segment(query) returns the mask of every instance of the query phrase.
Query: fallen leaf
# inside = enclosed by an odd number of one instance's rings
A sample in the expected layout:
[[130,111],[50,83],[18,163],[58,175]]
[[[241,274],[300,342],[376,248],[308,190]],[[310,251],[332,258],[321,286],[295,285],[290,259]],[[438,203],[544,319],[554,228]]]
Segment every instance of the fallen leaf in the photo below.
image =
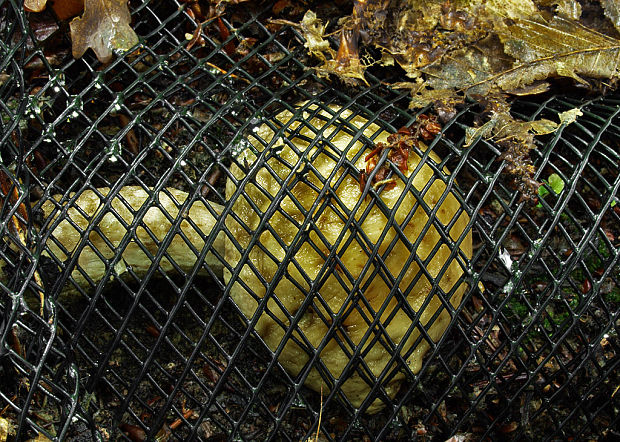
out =
[[278,0],[274,5],[272,8],[272,12],[274,15],[278,15],[286,8],[292,5],[290,0]]
[[557,16],[548,21],[541,19],[526,19],[517,21],[499,34],[505,48],[505,52],[518,60],[514,67],[505,72],[498,73],[493,80],[504,90],[515,89],[539,80],[555,76],[570,77],[583,84],[582,76],[597,78],[617,78],[620,50],[620,40],[600,33],[572,20]]
[[[469,146],[478,138],[493,139],[497,141],[513,138],[526,143],[530,143],[531,139],[531,135],[543,135],[555,132],[559,128],[559,124],[547,119],[543,119],[530,121],[522,121],[514,119],[509,112],[509,105],[500,98],[497,98],[492,105],[494,109],[491,113],[490,119],[479,127],[470,127],[466,128],[465,148]],[[535,148],[532,144],[529,148]]]
[[540,18],[516,20],[513,25],[507,26],[498,31],[499,40],[494,37],[489,37],[475,45],[454,51],[444,57],[441,63],[430,66],[421,70],[428,78],[425,83],[429,89],[444,89],[455,92],[459,90],[468,95],[485,95],[501,92],[516,92],[522,96],[525,92],[538,93],[547,88],[541,89],[536,82],[557,76],[570,77],[581,83],[585,83],[582,77],[599,78],[614,78],[618,76],[618,59],[620,55],[620,40],[604,35],[585,27],[577,22],[558,16],[549,21]]
[[52,0],[51,4],[52,8],[58,19],[63,20],[67,20],[74,17],[78,15],[83,11],[84,7],[84,0]]
[[0,442],[5,442],[7,439],[11,431],[11,428],[8,420],[2,417],[0,417]]
[[490,138],[494,127],[497,125],[497,118],[492,118],[482,125],[478,127],[466,127],[466,135],[464,147],[468,147],[472,145],[475,140],[482,138]]
[[144,430],[140,427],[125,423],[119,424],[119,427],[133,442],[143,442],[146,438],[146,434]]
[[347,83],[359,84],[364,81],[366,69],[376,64],[388,69],[396,65],[400,66],[411,81],[389,84],[396,88],[405,88],[411,91],[410,107],[416,109],[433,105],[441,120],[456,115],[456,107],[468,98],[482,104],[483,119],[467,130],[466,145],[470,145],[478,138],[493,139],[502,149],[501,158],[508,164],[504,170],[520,180],[515,188],[525,196],[535,200],[540,184],[534,178],[535,168],[528,154],[536,147],[534,137],[554,132],[563,125],[570,124],[580,115],[578,110],[560,115],[560,123],[548,120],[521,121],[510,113],[509,97],[546,93],[553,78],[567,77],[591,89],[590,79],[609,80],[604,83],[614,85],[620,74],[620,40],[603,14],[620,30],[620,1],[614,0],[588,1],[589,9],[598,8],[595,15],[601,19],[589,20],[582,12],[581,3],[570,0],[354,0],[350,16],[340,18],[332,35],[340,34],[338,48],[330,46],[326,33],[327,26],[310,10],[300,24],[308,53],[319,61],[315,69],[320,76],[335,75]]
[[560,120],[560,124],[564,125],[568,125],[573,123],[574,122],[575,122],[578,117],[583,115],[583,113],[579,108],[575,108],[564,112],[562,112],[558,115]]
[[605,15],[610,19],[617,30],[620,31],[620,3],[616,0],[601,0],[601,5],[603,6]]
[[[356,56],[358,38],[363,35],[362,43],[367,47],[373,47],[381,50],[381,59],[350,63],[355,67],[355,77],[362,77],[366,67],[374,63],[398,63],[408,76],[417,80],[413,106],[420,107],[433,102],[438,97],[447,95],[441,89],[468,96],[502,92],[515,92],[519,95],[545,92],[548,87],[542,80],[558,76],[569,77],[585,84],[583,77],[613,79],[618,76],[618,58],[620,54],[620,40],[584,26],[578,21],[582,12],[578,2],[567,0],[508,0],[469,0],[449,3],[442,0],[418,0],[414,2],[402,0],[355,0],[352,14],[338,21],[342,35],[339,50],[345,46],[354,47]],[[325,27],[310,10],[304,18],[301,25],[309,52],[323,62],[316,70],[324,69],[341,77],[353,76],[350,69],[334,69],[335,52],[324,37]],[[607,16],[615,23],[620,22],[620,7],[617,0],[601,0]],[[539,10],[538,6],[554,6],[557,15],[552,16]]]
[[80,58],[88,48],[92,48],[99,60],[103,63],[110,61],[114,50],[125,51],[138,44],[138,37],[130,26],[131,18],[127,4],[127,0],[85,0],[83,16],[72,20],[70,24],[72,43],[72,50],[74,58]]
[[587,294],[592,288],[592,286],[591,282],[587,279],[585,279],[582,284],[581,287],[581,291],[583,294]]
[[335,74],[347,83],[352,85],[362,82],[367,84],[364,74],[366,67],[360,60],[358,50],[358,36],[354,29],[348,29],[342,28],[339,48],[337,52],[329,46],[329,42],[323,38],[326,27],[313,11],[308,10],[304,16],[300,26],[303,34],[306,41],[304,45],[310,53],[322,60],[323,64],[315,68],[317,74],[321,77],[326,77],[330,74]]
[[47,0],[24,0],[24,9],[29,12],[40,12],[44,10],[45,9]]
[[579,2],[572,0],[543,0],[538,3],[542,6],[555,6],[555,10],[557,14],[567,18],[577,20],[580,18],[582,11],[581,5]]
[[330,57],[334,56],[335,52],[331,49],[328,41],[324,39],[324,35],[326,27],[321,20],[317,18],[316,14],[312,11],[308,9],[302,20],[300,26],[305,40],[304,47],[306,47],[310,53],[324,60],[327,58],[322,52],[327,51]]
[[518,428],[518,424],[515,422],[509,422],[511,423],[504,424],[499,427],[499,430],[503,433],[509,433],[513,432]]

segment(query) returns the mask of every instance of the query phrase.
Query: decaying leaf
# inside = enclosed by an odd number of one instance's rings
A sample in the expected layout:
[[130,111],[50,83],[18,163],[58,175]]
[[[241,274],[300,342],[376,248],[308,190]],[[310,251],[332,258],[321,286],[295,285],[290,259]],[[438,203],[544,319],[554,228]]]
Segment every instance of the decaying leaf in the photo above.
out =
[[452,96],[461,91],[470,95],[487,95],[493,92],[493,83],[489,80],[498,72],[506,71],[511,68],[513,60],[503,52],[502,44],[497,37],[493,36],[480,41],[477,45],[454,51],[444,57],[441,63],[436,63],[420,70],[426,79],[423,84],[426,89],[416,92],[419,105],[425,106],[432,103],[436,94],[428,94],[427,90],[445,90],[444,95]]
[[562,112],[558,115],[560,120],[560,124],[567,125],[572,123],[575,122],[578,117],[583,115],[583,112],[578,108],[574,108],[569,110],[568,111]]
[[601,0],[601,3],[604,9],[605,14],[612,22],[617,30],[620,31],[620,3],[616,0]]
[[[339,21],[341,34],[338,58],[324,37],[325,25],[309,27],[307,18],[312,17],[313,24],[317,17],[310,11],[304,18],[306,45],[312,54],[324,61],[317,69],[343,76],[351,74],[329,67],[336,57],[341,65],[349,54],[353,65],[357,65],[352,58],[359,60],[358,39],[362,34],[364,46],[380,49],[382,56],[376,62],[397,62],[409,76],[417,80],[412,88],[415,107],[422,106],[449,93],[432,91],[447,90],[453,95],[483,95],[514,91],[520,95],[545,91],[548,87],[542,81],[552,77],[570,77],[583,84],[585,78],[614,79],[618,74],[618,58],[620,54],[620,40],[586,27],[578,21],[582,10],[577,2],[562,0],[516,0],[504,1],[462,0],[451,3],[440,0],[423,0],[414,2],[402,0],[355,0],[352,15]],[[620,16],[617,1],[601,0],[607,14],[613,21]],[[553,16],[539,10],[539,6],[555,8],[557,15]],[[355,75],[363,74],[364,65],[360,65]],[[345,45],[355,50],[341,50]]]
[[75,17],[81,13],[84,9],[84,0],[51,0],[51,5],[54,12],[58,19],[63,20],[67,20],[71,18]]
[[596,78],[613,78],[617,76],[620,53],[620,40],[610,37],[589,29],[577,22],[557,16],[550,20],[521,20],[506,28],[506,31],[500,34],[507,53],[519,61],[511,71],[499,73],[496,78],[499,86],[504,89],[516,88],[538,80],[556,76],[569,77],[584,83],[582,76]]
[[491,119],[481,126],[477,128],[467,128],[466,133],[466,140],[465,147],[470,146],[475,139],[480,138],[501,140],[510,137],[516,137],[526,140],[528,134],[539,135],[544,135],[555,132],[559,128],[559,124],[547,119],[543,119],[531,121],[519,121],[504,113],[499,114],[495,114]]
[[47,0],[24,0],[24,9],[29,12],[40,12],[44,10],[46,6]]
[[109,62],[115,50],[125,51],[136,45],[138,41],[138,37],[130,26],[131,18],[127,4],[127,0],[85,0],[83,16],[72,20],[70,24],[73,56],[77,58],[81,57],[88,48],[92,48],[100,62]]
[[496,95],[485,98],[482,104],[489,116],[488,120],[475,127],[467,128],[465,146],[470,146],[476,141],[481,138],[492,140],[504,150],[501,157],[506,163],[506,172],[517,177],[516,186],[524,198],[534,200],[540,185],[534,178],[535,168],[529,156],[530,149],[535,149],[534,136],[548,134],[557,130],[564,121],[560,118],[560,124],[547,119],[542,119],[531,121],[522,121],[514,118],[510,113],[510,105],[506,100],[506,95]]
[[326,27],[321,20],[317,18],[316,14],[309,9],[304,16],[300,25],[305,39],[304,47],[306,47],[310,53],[324,60],[326,59],[324,52],[328,53],[330,57],[334,56],[335,52],[330,46],[328,41],[324,39],[324,35]]
[[[549,120],[520,121],[511,115],[508,97],[543,93],[549,90],[549,81],[557,77],[567,77],[586,87],[590,86],[589,79],[614,80],[619,76],[620,39],[606,33],[612,28],[596,29],[585,26],[581,20],[582,11],[580,2],[565,0],[375,0],[354,0],[352,14],[338,21],[340,39],[337,56],[325,38],[326,26],[320,25],[319,40],[310,32],[304,32],[309,50],[322,63],[315,69],[320,73],[330,73],[346,80],[351,79],[351,70],[336,69],[344,65],[353,66],[356,78],[363,78],[365,67],[374,63],[386,65],[398,64],[413,81],[397,83],[392,86],[411,89],[411,107],[416,109],[433,104],[442,118],[455,114],[455,106],[469,97],[480,102],[489,118],[466,132],[467,145],[480,137],[492,139],[505,148],[503,157],[508,163],[507,171],[523,178],[523,189],[529,189],[530,196],[535,196],[538,183],[533,180],[534,167],[528,159],[528,152],[535,147],[534,136],[554,132],[560,125]],[[620,9],[616,0],[601,0],[600,9],[618,28]],[[375,59],[359,64],[360,51],[375,54]],[[575,112],[560,117],[560,124],[570,124],[579,113]]]
[[341,78],[346,82],[352,84],[356,84],[360,81],[366,83],[364,76],[365,67],[361,62],[358,51],[358,42],[356,34],[356,29],[347,29],[343,28],[341,32],[341,41],[337,52],[331,48],[328,41],[324,39],[324,35],[326,27],[313,11],[308,10],[304,16],[300,26],[306,41],[304,45],[310,53],[322,60],[323,64],[316,68],[317,74],[322,77],[326,77],[330,74],[335,74]]
[[[544,80],[554,77],[569,77],[586,85],[584,78],[612,79],[617,77],[620,40],[585,26],[577,20],[581,17],[581,8],[578,2],[563,0],[521,0],[499,1],[465,0],[450,2],[431,0],[412,2],[401,0],[384,1],[370,0],[365,2],[357,1],[349,21],[341,19],[343,31],[346,27],[354,29],[350,23],[355,23],[363,35],[366,45],[378,48],[401,66],[410,77],[418,80],[414,105],[425,105],[438,94],[427,91],[447,88],[460,95],[484,95],[501,92],[515,93],[522,95],[547,91]],[[613,20],[617,16],[618,2],[602,0],[607,14]],[[538,7],[554,8],[557,15],[551,16]]]
[[0,442],[5,442],[7,439],[11,431],[11,427],[9,422],[6,418],[0,417]]
[[557,15],[570,19],[577,20],[581,17],[582,9],[581,5],[578,1],[572,0],[542,0],[539,2],[540,6],[548,6],[554,7]]
[[[535,19],[521,19],[497,32],[497,36],[488,37],[476,45],[454,51],[444,57],[441,63],[434,64],[421,70],[427,79],[424,83],[426,90],[446,89],[468,95],[485,95],[501,92],[515,93],[519,95],[544,92],[548,88],[544,83],[542,88],[536,82],[558,76],[569,77],[581,83],[585,82],[584,77],[595,78],[613,78],[617,76],[620,53],[620,40],[599,33],[583,26],[577,22],[559,16],[547,21],[539,17]],[[425,99],[429,92],[416,91],[417,103],[424,105],[431,103],[432,95]]]

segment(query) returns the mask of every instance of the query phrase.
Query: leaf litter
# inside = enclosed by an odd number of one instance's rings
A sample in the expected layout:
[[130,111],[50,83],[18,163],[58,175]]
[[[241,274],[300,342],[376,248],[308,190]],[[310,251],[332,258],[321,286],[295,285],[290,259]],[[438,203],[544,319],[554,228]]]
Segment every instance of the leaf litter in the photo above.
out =
[[[102,63],[110,62],[115,51],[127,51],[138,43],[138,36],[131,27],[131,16],[128,6],[128,0],[56,0],[50,3],[56,17],[60,20],[72,19],[70,23],[70,31],[72,43],[72,52],[75,59],[83,56],[87,49],[91,48]],[[31,12],[43,12],[47,6],[47,0],[25,0],[24,5],[25,10]],[[82,12],[82,17],[76,17]]]
[[138,44],[138,37],[130,26],[131,18],[127,4],[127,0],[85,0],[85,7],[83,16],[70,22],[73,57],[80,58],[88,48],[92,48],[101,62],[107,62],[111,60],[114,50],[121,50],[125,51]]
[[[552,80],[563,77],[572,80],[576,86],[591,89],[598,85],[613,85],[618,78],[620,54],[620,41],[617,30],[620,23],[620,7],[616,0],[579,2],[564,0],[452,0],[354,0],[351,15],[340,19],[333,34],[340,38],[337,50],[329,43],[326,24],[310,10],[306,13],[300,25],[309,53],[320,61],[314,68],[319,76],[335,75],[348,84],[364,84],[366,70],[373,65],[389,66],[398,64],[410,81],[389,83],[392,87],[411,90],[410,108],[417,110],[433,104],[437,112],[452,116],[457,106],[470,99],[482,104],[485,117],[466,132],[466,147],[480,138],[492,140],[503,148],[508,172],[515,176],[518,188],[526,198],[535,199],[540,184],[533,179],[535,170],[528,153],[536,147],[535,136],[549,134],[574,121],[580,111],[576,109],[560,118],[559,123],[548,120],[522,121],[511,114],[511,97],[540,94],[549,91]],[[600,29],[591,26],[593,22],[582,19],[584,3],[599,10],[606,23]]]

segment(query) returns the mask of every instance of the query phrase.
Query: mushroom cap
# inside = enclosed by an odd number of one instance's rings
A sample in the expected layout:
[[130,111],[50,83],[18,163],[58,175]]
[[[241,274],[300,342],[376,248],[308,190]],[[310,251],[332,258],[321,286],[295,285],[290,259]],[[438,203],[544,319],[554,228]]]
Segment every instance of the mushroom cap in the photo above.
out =
[[[464,234],[470,218],[441,178],[446,178],[449,172],[437,173],[440,158],[430,151],[427,161],[420,166],[420,156],[411,151],[405,173],[394,173],[395,184],[369,193],[360,186],[359,171],[366,168],[365,156],[374,148],[360,140],[361,134],[375,142],[386,142],[389,133],[362,117],[333,105],[326,108],[304,104],[303,119],[293,119],[293,113],[287,110],[261,126],[249,137],[250,145],[232,166],[225,193],[234,206],[225,223],[230,233],[225,246],[225,258],[233,270],[223,269],[227,284],[232,278],[231,297],[249,321],[255,319],[255,329],[269,347],[278,354],[281,365],[294,376],[306,376],[305,385],[317,391],[330,390],[337,386],[354,407],[358,408],[381,378],[366,412],[373,413],[384,407],[381,398],[394,397],[404,376],[402,362],[406,361],[412,373],[418,373],[431,341],[438,341],[451,321],[452,309],[458,307],[467,286],[463,279],[464,269],[472,254],[471,232]],[[273,139],[278,126],[284,126],[281,137]],[[454,243],[461,238],[457,251]],[[429,208],[436,212],[429,218]]]

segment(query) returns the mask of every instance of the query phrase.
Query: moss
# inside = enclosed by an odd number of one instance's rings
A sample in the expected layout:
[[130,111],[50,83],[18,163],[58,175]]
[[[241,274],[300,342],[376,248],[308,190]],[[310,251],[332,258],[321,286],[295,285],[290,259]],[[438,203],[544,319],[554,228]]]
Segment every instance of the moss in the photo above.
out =
[[602,295],[604,300],[608,302],[616,304],[620,304],[620,287],[616,286],[609,292]]

